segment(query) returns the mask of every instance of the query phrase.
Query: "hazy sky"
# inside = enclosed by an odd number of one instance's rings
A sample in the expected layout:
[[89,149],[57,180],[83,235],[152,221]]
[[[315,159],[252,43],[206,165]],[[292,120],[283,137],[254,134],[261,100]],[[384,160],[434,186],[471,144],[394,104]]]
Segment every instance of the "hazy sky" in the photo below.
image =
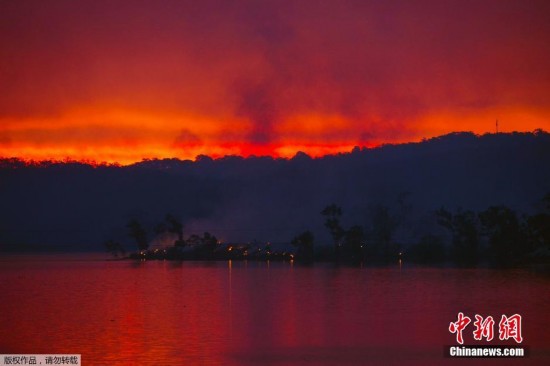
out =
[[93,159],[127,163],[149,157],[193,158],[196,154],[267,154],[290,157],[299,149],[314,155],[349,150],[352,146],[416,140],[455,131],[493,132],[498,117],[502,131],[550,129],[550,1],[463,0],[389,1],[244,1],[240,0],[162,1],[131,0],[113,1],[1,0],[0,5],[0,157]]

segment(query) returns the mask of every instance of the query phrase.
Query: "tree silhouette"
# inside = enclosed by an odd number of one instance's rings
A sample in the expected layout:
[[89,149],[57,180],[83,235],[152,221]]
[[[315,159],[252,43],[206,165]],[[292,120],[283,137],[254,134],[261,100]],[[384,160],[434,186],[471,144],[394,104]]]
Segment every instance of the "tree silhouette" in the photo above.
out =
[[119,255],[124,256],[126,252],[122,245],[120,243],[113,240],[109,240],[104,243],[105,249],[106,247],[107,252],[111,253],[114,257],[118,257]]
[[439,263],[444,261],[446,256],[444,243],[439,237],[432,235],[426,235],[421,238],[419,242],[411,247],[407,253],[407,258],[409,258],[413,261],[421,263]]
[[188,245],[192,247],[199,247],[202,243],[202,239],[199,235],[193,234],[189,236],[189,238],[185,241],[186,243],[186,245]]
[[213,235],[207,232],[204,232],[202,240],[202,244],[205,249],[208,253],[212,253],[216,250],[218,243],[218,239]]
[[449,230],[452,236],[452,257],[455,262],[460,265],[467,266],[475,265],[478,261],[479,231],[477,223],[477,217],[475,213],[471,211],[463,211],[459,210],[454,214],[448,211],[444,208],[440,208],[436,213],[438,223],[442,226]]
[[342,240],[345,234],[345,230],[341,227],[340,223],[340,219],[342,215],[342,209],[335,204],[331,204],[324,208],[321,212],[322,215],[326,217],[324,226],[328,228],[332,237],[334,242],[335,252],[335,256],[338,261],[340,254],[340,248],[342,244]]
[[313,261],[313,255],[314,237],[312,233],[308,230],[296,236],[290,243],[297,248],[296,258],[301,261],[308,262]]
[[133,238],[136,242],[139,251],[147,250],[149,246],[147,239],[147,234],[145,230],[139,222],[135,219],[131,219],[127,224],[127,228],[129,229],[129,236]]
[[198,235],[194,234],[189,237],[186,243],[194,248],[195,256],[199,259],[212,259],[218,246],[218,239],[213,235],[207,232],[205,232],[202,237]]
[[345,234],[344,248],[352,261],[358,263],[363,261],[363,247],[365,239],[364,229],[359,225],[355,225],[350,228]]
[[166,232],[177,235],[177,238],[174,243],[175,246],[185,246],[185,242],[183,238],[183,224],[172,215],[171,214],[167,214],[164,221],[158,224],[155,231],[159,234],[166,233]]
[[526,242],[520,223],[514,211],[507,207],[501,206],[493,206],[478,214],[482,226],[483,234],[488,236],[491,253],[496,264],[505,266],[513,264],[519,260],[522,255],[526,252],[525,248]]
[[544,205],[543,210],[527,218],[526,229],[531,249],[535,251],[550,253],[550,193],[545,195],[542,201]]
[[370,254],[376,258],[381,258],[386,262],[388,262],[390,258],[391,247],[391,241],[394,233],[398,226],[399,219],[393,215],[392,216],[388,207],[381,205],[376,205],[372,211],[371,222],[372,228],[370,232],[374,248],[369,249]]

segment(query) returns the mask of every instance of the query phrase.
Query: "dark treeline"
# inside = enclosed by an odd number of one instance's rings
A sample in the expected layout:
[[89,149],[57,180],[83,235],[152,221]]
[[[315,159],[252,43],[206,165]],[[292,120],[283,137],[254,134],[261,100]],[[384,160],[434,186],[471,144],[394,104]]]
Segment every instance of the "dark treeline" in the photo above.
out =
[[[530,215],[519,215],[506,206],[492,206],[480,212],[459,209],[453,212],[441,207],[434,213],[439,225],[447,230],[447,235],[426,234],[418,241],[407,246],[394,240],[394,234],[405,218],[391,213],[387,207],[376,207],[370,227],[355,225],[345,229],[341,224],[342,208],[334,204],[327,205],[321,212],[325,226],[333,240],[333,246],[315,246],[315,235],[308,230],[298,234],[291,240],[292,250],[279,250],[272,248],[271,243],[222,243],[213,235],[207,232],[201,236],[193,234],[184,239],[184,226],[172,215],[168,214],[163,222],[157,225],[156,235],[166,235],[169,243],[161,248],[150,249],[145,229],[135,220],[130,220],[127,225],[129,236],[134,239],[138,251],[131,254],[129,258],[140,259],[223,260],[232,259],[281,260],[294,260],[305,263],[316,261],[326,261],[355,264],[386,264],[407,261],[424,264],[451,263],[455,265],[470,267],[483,263],[499,267],[510,267],[525,264],[550,262],[550,192],[542,200],[541,211]],[[114,256],[124,256],[126,252],[122,244],[109,239],[104,245]]]
[[527,263],[550,262],[550,192],[541,200],[541,210],[531,215],[520,214],[505,206],[492,206],[482,211],[477,212],[459,209],[454,212],[441,207],[434,214],[440,226],[446,229],[448,235],[440,235],[428,234],[406,249],[399,248],[399,252],[404,252],[404,257],[408,260],[419,263],[439,263],[450,262],[460,266],[475,266],[481,263],[486,263],[499,267],[509,267]]
[[[296,257],[293,251],[280,251],[272,250],[270,243],[262,244],[256,241],[252,243],[223,243],[215,236],[208,232],[203,233],[203,235],[191,234],[186,237],[184,233],[184,226],[172,214],[167,214],[164,221],[160,222],[155,229],[154,235],[164,243],[161,247],[152,248],[148,239],[148,234],[145,228],[136,220],[132,219],[127,223],[128,235],[133,241],[137,251],[128,253],[124,245],[117,241],[111,239],[104,243],[105,249],[115,257],[143,260],[148,259],[193,260],[226,260],[231,259],[284,260],[292,260]],[[313,254],[313,239],[312,235],[309,239],[309,246],[304,242],[294,242],[291,244],[297,247],[300,260],[313,259],[312,255],[303,251],[306,245]]]
[[[530,133],[492,134],[477,136],[470,133],[455,133],[416,143],[384,146],[372,149],[356,148],[351,152],[314,159],[301,152],[291,159],[233,156],[217,159],[201,156],[195,161],[182,161],[177,159],[149,160],[129,166],[85,164],[71,161],[30,163],[11,158],[0,161],[0,251],[98,250],[100,244],[110,240],[132,250],[143,233],[150,248],[161,248],[163,238],[170,237],[170,248],[174,240],[187,241],[193,233],[204,240],[204,233],[213,233],[218,241],[225,243],[259,243],[262,252],[269,241],[275,253],[281,247],[292,249],[298,256],[311,256],[313,243],[313,257],[339,256],[346,257],[392,258],[396,248],[405,250],[408,258],[416,251],[421,258],[422,246],[436,248],[428,255],[450,257],[454,241],[459,244],[459,222],[473,220],[478,234],[477,260],[487,259],[490,230],[497,230],[499,224],[491,224],[491,214],[479,216],[490,207],[504,207],[516,215],[521,234],[526,236],[527,219],[541,212],[541,198],[550,191],[550,135],[542,130]],[[127,226],[133,219],[143,230],[130,238]],[[451,215],[434,215],[442,207]],[[467,215],[460,207],[468,208],[472,213]],[[164,220],[168,211],[174,220]],[[324,212],[333,201],[336,207]],[[442,241],[445,251],[439,249],[438,241]],[[412,250],[412,246],[422,244],[419,249]]]

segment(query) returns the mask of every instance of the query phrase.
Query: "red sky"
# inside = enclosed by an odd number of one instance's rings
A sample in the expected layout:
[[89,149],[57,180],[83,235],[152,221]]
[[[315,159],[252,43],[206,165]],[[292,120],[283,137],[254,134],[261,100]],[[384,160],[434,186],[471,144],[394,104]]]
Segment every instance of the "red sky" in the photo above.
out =
[[0,156],[31,159],[68,158],[127,163],[155,157],[193,158],[199,154],[218,156],[225,154],[291,156],[300,149],[314,155],[350,150],[352,146],[411,141],[455,131],[493,132],[498,117],[501,131],[531,131],[537,128],[550,130],[550,3],[546,1],[436,0],[414,1],[244,1],[240,0],[166,1],[129,0],[125,1],[20,0],[0,2]]

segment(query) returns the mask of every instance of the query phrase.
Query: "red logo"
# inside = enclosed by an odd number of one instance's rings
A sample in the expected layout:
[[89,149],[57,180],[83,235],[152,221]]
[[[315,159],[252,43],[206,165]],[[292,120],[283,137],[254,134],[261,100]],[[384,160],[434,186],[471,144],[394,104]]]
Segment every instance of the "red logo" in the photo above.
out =
[[488,342],[492,340],[494,335],[494,321],[492,316],[488,316],[484,320],[482,316],[475,314],[476,321],[473,323],[476,328],[473,333],[474,339],[477,340],[481,340],[485,337]]
[[504,314],[503,314],[499,323],[499,340],[506,340],[512,337],[517,343],[521,343],[523,341],[521,333],[521,315],[515,314],[507,318]]
[[449,326],[449,331],[452,333],[456,333],[456,337],[457,341],[459,344],[463,344],[463,339],[462,332],[471,321],[472,320],[461,312],[458,313],[458,318],[457,322],[451,322]]
[[[521,323],[522,319],[520,314],[515,314],[511,316],[502,315],[499,325],[499,339],[502,340],[514,339],[517,343],[521,343],[523,340],[521,332]],[[492,316],[487,316],[485,319],[483,316],[476,314],[474,323],[475,329],[473,332],[473,336],[474,340],[480,341],[484,339],[489,343],[494,337],[494,328],[495,322]],[[471,318],[459,312],[457,317],[457,321],[449,323],[449,332],[452,334],[456,334],[456,339],[457,343],[462,344],[464,343],[463,332],[471,322]]]

